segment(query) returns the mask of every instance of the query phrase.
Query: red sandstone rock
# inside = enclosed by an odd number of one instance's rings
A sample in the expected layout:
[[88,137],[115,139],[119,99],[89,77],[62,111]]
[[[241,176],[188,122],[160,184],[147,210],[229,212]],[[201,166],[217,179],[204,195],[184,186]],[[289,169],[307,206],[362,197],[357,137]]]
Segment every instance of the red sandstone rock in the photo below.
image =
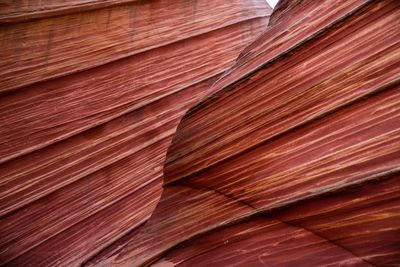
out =
[[[242,50],[263,28],[269,14],[263,1],[242,2],[208,1],[88,1],[57,1],[42,10],[34,0],[22,6],[9,5],[0,15],[7,64],[0,65],[1,89],[1,117],[0,176],[1,186],[0,259],[11,266],[301,266],[337,266],[396,266],[400,264],[400,168],[400,91],[399,85],[400,59],[399,2],[394,0],[375,1],[365,0],[337,1],[281,0],[273,14],[268,28],[254,43]],[[32,55],[24,44],[28,40],[40,44],[50,40],[50,48],[39,45]],[[67,21],[82,26],[81,32],[66,34]],[[176,131],[176,126],[185,112],[201,98],[211,95],[189,110]],[[234,66],[225,72],[241,51]],[[13,43],[22,45],[12,51]],[[32,66],[21,64],[33,60]],[[161,188],[162,178],[164,187],[160,201]],[[173,135],[173,142],[164,158]]]
[[268,29],[260,38],[242,52],[236,64],[212,86],[216,92],[188,111],[179,126],[169,150],[164,169],[164,191],[159,203],[148,222],[113,260],[115,266],[284,266],[334,266],[341,265],[364,266],[396,266],[400,264],[400,178],[400,89],[399,85],[400,61],[400,3],[394,0],[382,1],[354,0],[353,1],[306,1],[281,2]]
[[179,247],[168,252],[159,262],[160,266],[171,262],[180,266],[300,266],[298,265],[319,266],[325,265],[332,266],[396,266],[399,262],[399,214],[400,202],[398,196],[400,187],[399,176],[376,183],[367,183],[363,186],[303,202],[283,210],[259,215],[245,221],[228,226],[222,227],[183,244]]
[[0,70],[0,216],[0,263],[12,266],[77,266],[83,264],[102,251],[113,251],[112,245],[121,243],[148,219],[160,196],[166,151],[181,117],[194,104],[212,91],[212,83],[233,64],[241,51],[265,30],[271,10],[264,1],[163,1],[89,1],[54,1],[45,7],[38,1],[20,2],[10,1],[0,12],[0,38],[2,42]]

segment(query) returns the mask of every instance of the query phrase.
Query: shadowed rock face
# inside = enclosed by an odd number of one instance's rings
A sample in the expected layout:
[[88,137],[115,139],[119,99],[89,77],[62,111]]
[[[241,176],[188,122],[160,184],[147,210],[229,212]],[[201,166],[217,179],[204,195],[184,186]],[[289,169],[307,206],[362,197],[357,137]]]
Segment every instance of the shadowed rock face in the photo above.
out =
[[163,167],[167,150],[180,119],[190,107],[214,90],[211,86],[235,61],[241,51],[266,30],[271,10],[264,1],[189,0],[113,1],[86,0],[82,1],[23,1],[3,1],[0,10],[0,59],[0,217],[0,265],[15,266],[77,266],[106,259],[118,252],[124,244],[130,241],[150,216],[162,192]]
[[270,26],[260,37],[242,52],[235,65],[212,85],[213,94],[189,110],[181,121],[168,152],[164,168],[164,191],[158,204],[150,219],[128,244],[108,264],[115,266],[370,266],[400,266],[400,79],[400,33],[399,29],[400,3],[394,0],[380,1],[357,0],[347,1],[310,1],[281,1],[272,15]]

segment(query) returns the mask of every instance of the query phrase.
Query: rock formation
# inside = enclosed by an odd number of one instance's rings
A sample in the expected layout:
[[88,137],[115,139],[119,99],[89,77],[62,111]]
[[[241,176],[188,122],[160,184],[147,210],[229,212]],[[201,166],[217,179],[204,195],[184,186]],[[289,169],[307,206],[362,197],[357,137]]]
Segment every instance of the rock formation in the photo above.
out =
[[79,266],[99,254],[99,257],[126,242],[149,217],[159,199],[162,189],[163,166],[168,146],[179,122],[186,110],[212,91],[211,84],[234,63],[240,52],[266,29],[271,10],[264,0],[249,1],[167,0],[138,1],[132,0],[112,0],[58,1],[2,1],[0,11],[0,59],[0,217],[0,265],[15,266]]
[[164,192],[149,221],[138,235],[112,262],[116,266],[299,266],[400,266],[400,260],[400,74],[400,2],[395,0],[377,1],[360,0],[344,1],[288,1],[282,0],[271,17],[270,26],[262,36],[242,52],[236,64],[212,86],[215,93],[188,111],[179,126],[169,150],[164,169]]
[[0,93],[1,140],[0,147],[0,259],[3,264],[11,266],[362,266],[400,266],[400,2],[396,0],[281,0],[272,14],[264,0],[247,1],[205,0],[104,1],[92,0],[57,1],[42,7],[39,1],[8,1],[0,13],[1,33]]

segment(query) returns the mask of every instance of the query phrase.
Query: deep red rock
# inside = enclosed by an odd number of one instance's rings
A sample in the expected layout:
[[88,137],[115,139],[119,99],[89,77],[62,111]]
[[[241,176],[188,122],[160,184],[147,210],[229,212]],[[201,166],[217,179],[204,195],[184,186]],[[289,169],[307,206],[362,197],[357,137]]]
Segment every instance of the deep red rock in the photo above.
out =
[[[400,34],[398,23],[400,16],[399,1],[306,1],[280,2],[265,33],[242,52],[236,64],[212,86],[216,92],[188,111],[181,122],[169,149],[164,169],[164,192],[152,216],[143,228],[112,262],[116,266],[279,266],[320,265],[385,266],[396,266],[400,264],[400,204],[399,200],[400,142]],[[211,195],[211,200],[203,200],[202,195]]]
[[163,169],[167,149],[181,117],[191,106],[213,91],[211,86],[235,61],[240,52],[266,29],[271,10],[264,1],[193,1],[189,0],[175,1],[110,1],[87,0],[81,1],[52,1],[45,5],[40,1],[8,1],[0,11],[0,39],[2,43],[0,69],[0,263],[12,266],[80,266],[100,253],[98,258],[129,238],[150,216],[161,194]]
[[17,6],[11,2],[0,12],[1,38],[4,44],[4,62],[0,63],[0,115],[2,119],[0,151],[0,261],[11,266],[252,266],[400,266],[400,38],[400,3],[395,0],[354,0],[348,1],[280,0],[267,28],[270,11],[264,1],[108,1],[86,0],[82,1],[55,1],[43,9],[37,1],[22,2]]

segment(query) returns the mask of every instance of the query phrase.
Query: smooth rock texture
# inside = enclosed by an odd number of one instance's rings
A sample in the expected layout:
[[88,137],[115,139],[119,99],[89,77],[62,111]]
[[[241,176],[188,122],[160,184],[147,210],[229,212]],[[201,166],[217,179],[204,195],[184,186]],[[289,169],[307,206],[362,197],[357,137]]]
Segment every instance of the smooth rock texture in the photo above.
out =
[[249,1],[163,0],[139,1],[116,0],[110,1],[87,0],[81,1],[5,1],[0,4],[0,38],[2,46],[0,53],[0,214],[0,265],[13,266],[79,266],[110,259],[139,232],[152,213],[162,192],[163,168],[167,150],[181,118],[190,107],[214,91],[212,84],[235,62],[241,51],[266,30],[271,10],[264,0]]
[[272,14],[270,26],[259,38],[242,52],[235,65],[212,85],[214,93],[188,111],[179,125],[168,153],[164,168],[164,192],[150,219],[123,250],[107,264],[114,266],[396,266],[400,265],[400,46],[400,2],[393,0],[376,1],[360,0],[342,1],[282,0]]

